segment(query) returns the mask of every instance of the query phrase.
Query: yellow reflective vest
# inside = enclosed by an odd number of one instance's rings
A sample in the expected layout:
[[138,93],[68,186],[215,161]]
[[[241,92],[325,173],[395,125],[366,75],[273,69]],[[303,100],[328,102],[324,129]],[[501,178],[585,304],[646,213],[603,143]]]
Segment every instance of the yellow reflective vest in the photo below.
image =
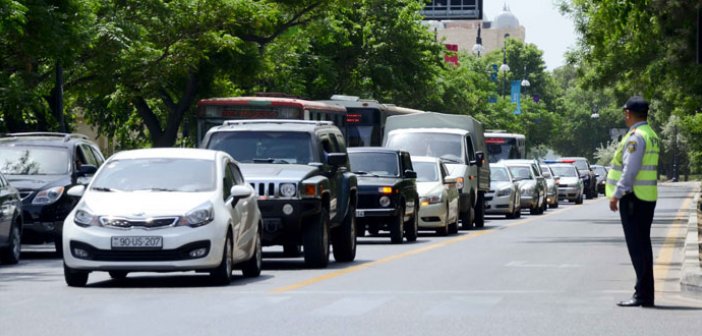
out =
[[638,199],[645,201],[656,201],[658,196],[657,185],[657,174],[660,148],[658,136],[648,124],[644,124],[631,130],[621,141],[615,153],[611,163],[612,168],[608,172],[605,191],[607,197],[612,197],[615,192],[617,183],[622,178],[623,160],[623,151],[630,136],[636,134],[642,137],[645,141],[645,151],[643,156],[641,168],[635,177],[633,188],[633,192]]

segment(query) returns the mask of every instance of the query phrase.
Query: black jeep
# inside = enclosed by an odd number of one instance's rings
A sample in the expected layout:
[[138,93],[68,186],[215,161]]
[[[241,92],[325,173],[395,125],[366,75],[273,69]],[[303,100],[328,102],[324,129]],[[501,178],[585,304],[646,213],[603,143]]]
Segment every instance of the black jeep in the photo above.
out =
[[22,243],[34,243],[55,242],[57,254],[62,254],[61,236],[64,219],[78,202],[77,198],[67,195],[66,191],[76,184],[88,184],[92,175],[104,161],[104,157],[96,145],[85,136],[80,134],[50,133],[32,132],[30,133],[9,133],[0,138],[0,169],[7,179],[20,193],[22,200],[24,226],[22,232]]
[[356,212],[357,222],[357,234],[362,237],[367,229],[372,234],[376,234],[381,230],[389,230],[392,243],[398,244],[403,242],[403,232],[407,241],[416,241],[418,229],[418,211],[419,207],[418,196],[415,179],[417,175],[413,168],[409,153],[404,151],[377,147],[357,147],[349,149],[349,156],[353,172],[359,176],[358,181],[359,186],[358,205]]
[[330,121],[275,120],[237,120],[226,122],[209,130],[202,141],[202,147],[227,152],[240,162],[245,179],[259,195],[258,204],[264,220],[263,245],[283,245],[285,255],[299,255],[300,245],[304,246],[304,262],[310,267],[326,267],[329,259],[329,242],[331,241],[335,260],[339,262],[354,261],[356,252],[356,225],[357,179],[350,169],[343,135]]

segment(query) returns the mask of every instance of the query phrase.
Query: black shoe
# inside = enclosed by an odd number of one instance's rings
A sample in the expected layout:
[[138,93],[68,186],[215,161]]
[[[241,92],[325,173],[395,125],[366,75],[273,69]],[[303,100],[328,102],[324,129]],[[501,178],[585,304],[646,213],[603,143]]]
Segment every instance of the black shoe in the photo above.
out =
[[646,307],[653,307],[654,303],[651,301],[646,301],[636,298],[631,298],[631,299],[623,301],[618,302],[617,305],[621,307],[639,307],[637,306]]

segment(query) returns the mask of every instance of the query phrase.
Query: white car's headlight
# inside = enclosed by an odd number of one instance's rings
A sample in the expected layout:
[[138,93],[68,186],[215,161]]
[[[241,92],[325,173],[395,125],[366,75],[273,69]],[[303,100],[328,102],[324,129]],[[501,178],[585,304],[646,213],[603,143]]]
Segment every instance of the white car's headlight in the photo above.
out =
[[500,197],[507,196],[511,194],[511,189],[509,188],[504,188],[499,190],[498,190],[496,194],[496,197]]
[[423,205],[425,206],[431,204],[437,204],[442,202],[443,200],[443,193],[439,193],[439,194],[428,195],[420,198],[420,206]]
[[281,196],[286,197],[292,197],[296,195],[297,189],[296,185],[292,183],[282,183],[279,188]]
[[94,215],[86,209],[77,209],[74,215],[74,223],[81,227],[98,226],[100,225],[98,216]]
[[64,191],[64,186],[57,186],[59,187],[54,187],[42,190],[37,193],[32,202],[32,204],[37,205],[46,205],[54,203],[61,197]]
[[525,196],[530,196],[534,192],[534,188],[532,187],[521,187],[520,190],[522,195]]
[[178,225],[196,227],[204,225],[209,223],[214,220],[214,211],[213,204],[209,201],[193,209],[187,213],[179,220]]

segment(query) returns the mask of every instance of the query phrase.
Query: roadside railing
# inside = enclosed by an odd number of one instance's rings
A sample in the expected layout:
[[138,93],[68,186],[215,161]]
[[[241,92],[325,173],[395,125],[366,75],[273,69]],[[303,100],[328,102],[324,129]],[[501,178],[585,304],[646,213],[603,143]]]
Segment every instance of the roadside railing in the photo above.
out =
[[702,266],[702,193],[698,199],[696,210],[697,208],[697,220],[698,244],[699,258],[701,268]]

